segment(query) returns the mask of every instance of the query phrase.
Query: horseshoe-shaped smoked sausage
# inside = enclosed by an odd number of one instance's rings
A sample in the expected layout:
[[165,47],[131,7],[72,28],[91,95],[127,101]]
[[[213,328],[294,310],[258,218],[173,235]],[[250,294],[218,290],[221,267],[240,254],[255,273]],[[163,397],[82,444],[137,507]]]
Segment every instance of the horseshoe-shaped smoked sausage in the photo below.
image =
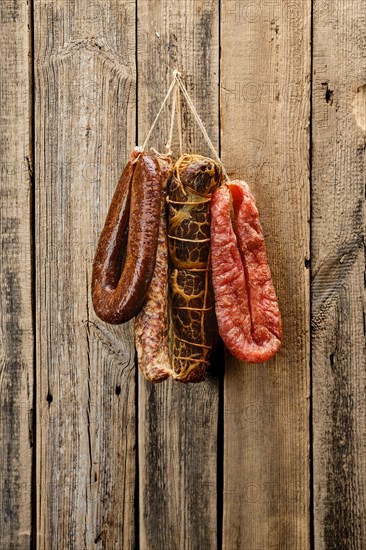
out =
[[125,323],[136,315],[141,309],[151,282],[155,266],[161,208],[162,192],[160,166],[154,154],[134,151],[130,160],[123,172],[114,195],[97,248],[93,266],[92,285],[92,296],[94,309],[99,318],[106,322],[113,324]]

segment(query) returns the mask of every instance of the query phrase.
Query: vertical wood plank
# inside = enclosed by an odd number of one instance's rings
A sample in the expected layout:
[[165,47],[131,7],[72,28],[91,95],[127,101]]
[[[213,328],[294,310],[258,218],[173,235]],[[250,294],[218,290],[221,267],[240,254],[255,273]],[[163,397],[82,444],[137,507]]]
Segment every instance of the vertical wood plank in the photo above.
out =
[[[157,385],[149,384],[140,374],[138,382],[138,397],[140,544],[141,550],[178,549],[215,549],[217,545],[217,451],[218,394],[218,378],[213,376],[197,385],[167,381]],[[160,0],[153,2],[142,0],[138,4],[138,118],[139,142],[142,143],[171,82],[173,69],[180,69],[184,79],[214,143],[218,144],[218,74],[219,64],[218,33],[218,2],[197,0],[182,3],[175,0]],[[186,152],[210,154],[199,132],[184,108],[184,131]],[[169,116],[167,110],[161,121],[149,144],[161,150],[168,139]]]
[[222,158],[230,176],[242,178],[249,183],[257,200],[265,235],[269,259],[283,317],[283,346],[276,358],[265,364],[244,364],[227,356],[224,391],[224,493],[223,548],[252,550],[267,549],[303,550],[309,547],[309,300],[309,132],[311,1],[301,2],[244,2],[224,1],[221,6],[222,34],[221,92],[222,106]]
[[30,11],[28,2],[16,3],[5,1],[0,4],[0,47],[1,51],[0,68],[0,231],[1,238],[0,257],[0,426],[0,545],[2,549],[16,550],[30,547],[31,535],[31,497],[33,430],[33,337],[32,314],[32,259],[31,255],[32,161],[31,101],[30,30]]
[[314,4],[313,118],[312,248],[312,280],[313,377],[314,489],[315,545],[317,549],[364,548],[366,537],[366,397],[365,342],[366,328],[364,229],[366,109],[365,1],[327,2],[316,0]]
[[36,167],[38,183],[36,197],[37,278],[37,379],[38,383],[37,450],[37,524],[39,549],[64,548],[77,550],[95,548],[134,548],[135,404],[134,350],[130,326],[110,327],[96,319],[91,305],[90,288],[91,269],[96,242],[120,173],[134,145],[135,133],[135,15],[133,2],[117,0],[86,2],[35,0],[36,98]]

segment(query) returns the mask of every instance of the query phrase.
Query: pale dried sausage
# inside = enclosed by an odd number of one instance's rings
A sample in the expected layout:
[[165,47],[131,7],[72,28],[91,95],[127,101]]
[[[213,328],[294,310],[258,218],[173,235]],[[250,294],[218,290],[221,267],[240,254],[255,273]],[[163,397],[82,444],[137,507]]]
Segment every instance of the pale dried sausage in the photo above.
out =
[[168,256],[166,210],[166,187],[171,174],[172,163],[170,158],[164,157],[157,157],[161,170],[161,183],[163,191],[161,206],[158,242],[154,274],[142,309],[138,314],[135,321],[135,342],[139,367],[146,378],[152,382],[159,382],[164,380],[172,374],[170,362],[168,326]]

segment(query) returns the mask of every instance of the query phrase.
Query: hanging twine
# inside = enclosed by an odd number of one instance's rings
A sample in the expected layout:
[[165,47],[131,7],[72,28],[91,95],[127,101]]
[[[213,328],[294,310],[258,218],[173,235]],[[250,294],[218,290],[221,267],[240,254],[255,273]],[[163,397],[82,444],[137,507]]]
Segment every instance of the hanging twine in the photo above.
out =
[[181,108],[180,87],[178,86],[176,87],[177,103],[177,115],[178,125],[179,143],[180,155],[181,157],[183,153],[182,136],[182,119]]
[[165,97],[159,110],[152,124],[144,142],[142,146],[143,151],[144,150],[148,142],[154,128],[166,103],[169,97],[176,85],[176,78],[174,77],[172,82]]
[[171,155],[172,153],[171,149],[173,132],[175,115],[176,111],[177,97],[177,86],[175,86],[175,92],[173,96],[171,121],[168,141],[165,147],[168,155]]
[[173,74],[173,80],[163,101],[158,113],[155,118],[144,142],[142,149],[144,150],[158,119],[169,97],[174,90],[175,92],[173,97],[171,121],[168,141],[166,147],[169,155],[171,152],[171,145],[173,133],[175,114],[177,114],[180,154],[182,156],[182,123],[181,112],[180,89],[202,133],[205,140],[221,167],[224,178],[228,181],[229,177],[217,152],[195,107],[191,98],[181,78],[181,73],[174,69]]
[[208,145],[214,154],[215,157],[221,166],[222,171],[225,178],[228,182],[229,178],[228,175],[218,154],[212,142],[209,137],[201,118],[200,117],[187,90],[184,85],[180,77],[180,74],[176,74],[176,79],[188,104],[197,123],[201,130],[205,140]]
[[168,141],[165,147],[168,155],[171,155],[172,153],[171,149],[173,132],[175,116],[177,116],[178,133],[179,139],[179,143],[180,157],[183,153],[183,146],[182,144],[183,140],[182,133],[181,110],[180,87],[176,81],[175,92],[173,97],[172,110],[171,121]]

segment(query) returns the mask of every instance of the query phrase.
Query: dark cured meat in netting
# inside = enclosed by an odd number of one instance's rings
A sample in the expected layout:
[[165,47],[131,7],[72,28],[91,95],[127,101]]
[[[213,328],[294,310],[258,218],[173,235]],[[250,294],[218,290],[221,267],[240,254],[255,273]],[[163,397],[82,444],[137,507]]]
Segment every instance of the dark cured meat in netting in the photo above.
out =
[[176,164],[170,185],[168,202],[169,208],[168,232],[170,270],[170,308],[171,313],[170,328],[172,365],[175,379],[184,382],[198,382],[204,379],[212,347],[217,338],[217,326],[214,311],[210,266],[210,199],[212,191],[220,184],[221,174],[219,167],[212,159],[195,155],[184,155]]

